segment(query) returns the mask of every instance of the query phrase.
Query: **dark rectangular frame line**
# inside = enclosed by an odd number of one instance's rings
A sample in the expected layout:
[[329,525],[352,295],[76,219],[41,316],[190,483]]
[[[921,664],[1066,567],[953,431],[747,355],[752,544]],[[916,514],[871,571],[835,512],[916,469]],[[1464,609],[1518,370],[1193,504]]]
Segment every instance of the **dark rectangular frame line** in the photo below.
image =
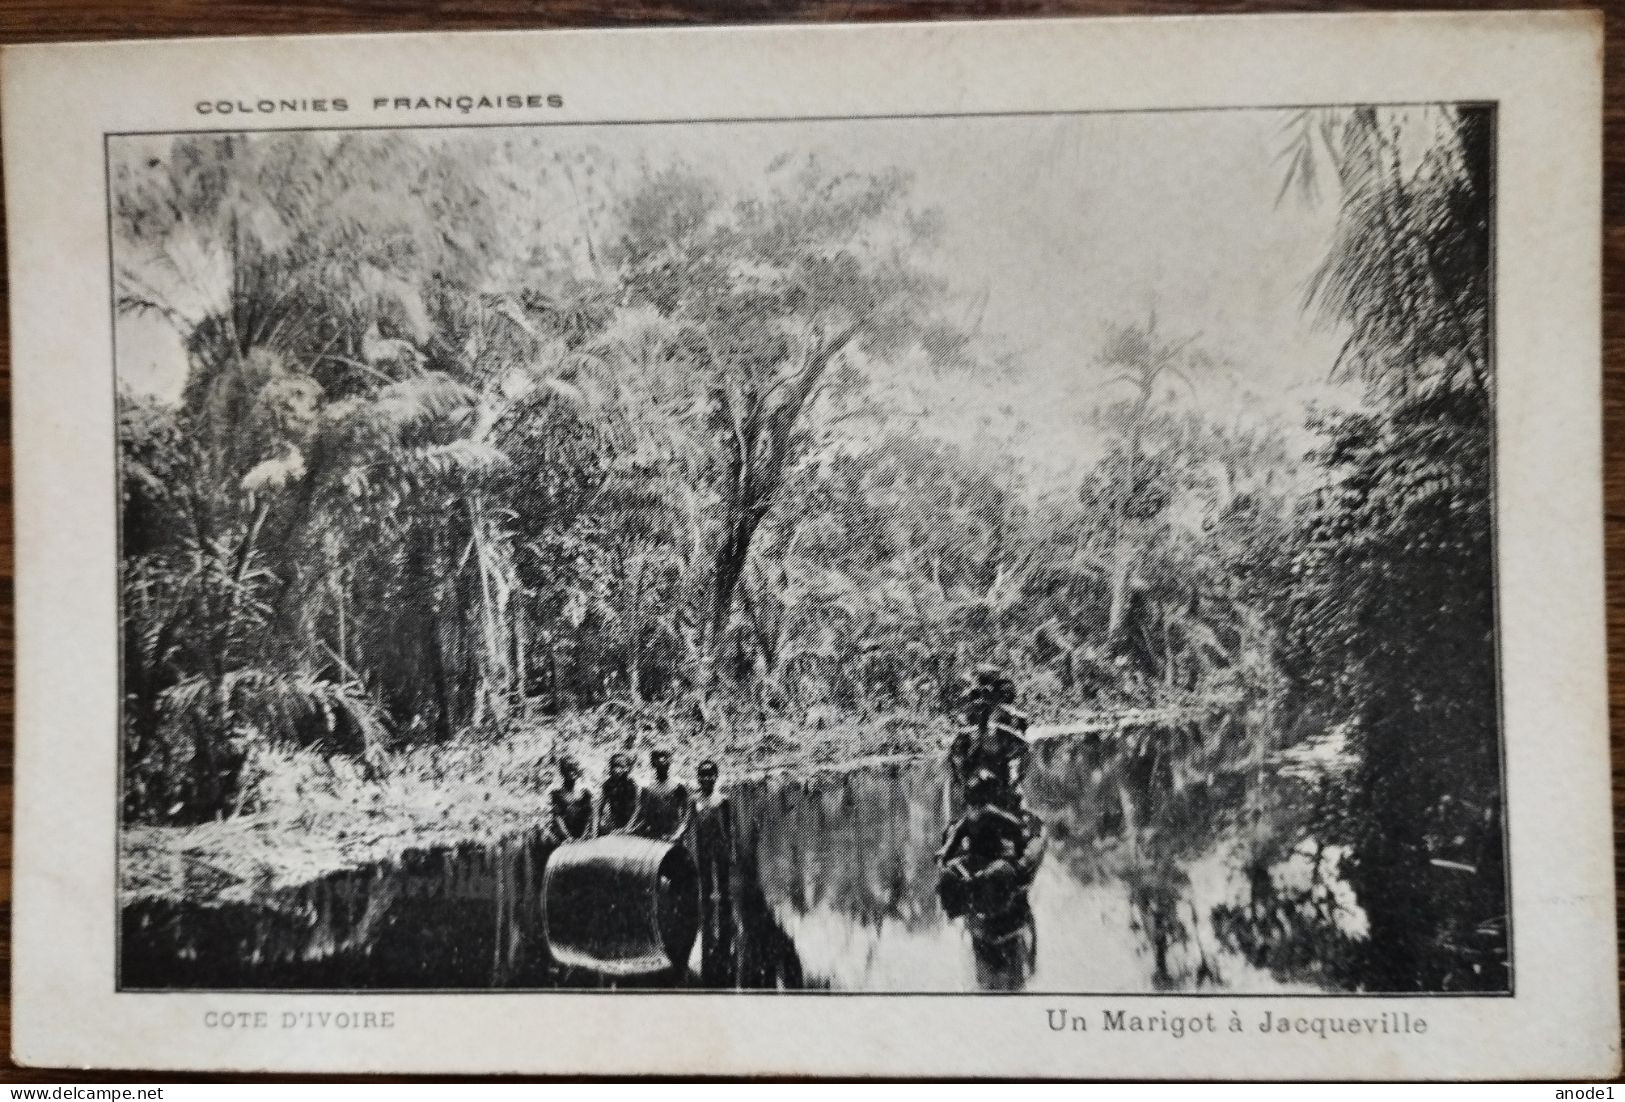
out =
[[102,133],[111,378],[113,383],[115,488],[122,485],[122,450],[118,434],[117,325],[110,142],[114,138],[228,134],[309,133],[423,130],[513,129],[805,123],[1176,114],[1449,105],[1456,108],[1489,109],[1491,116],[1488,332],[1492,411],[1490,434],[1491,536],[1491,588],[1503,870],[1505,890],[1509,982],[1504,992],[1388,992],[1240,993],[1220,991],[1160,992],[994,992],[801,990],[767,992],[728,988],[512,988],[508,987],[442,988],[142,988],[122,986],[122,914],[121,879],[124,765],[124,666],[123,519],[121,506],[115,529],[115,586],[119,630],[115,633],[119,676],[116,759],[117,787],[114,822],[114,994],[218,996],[232,994],[314,995],[328,997],[454,995],[672,995],[741,997],[960,998],[1036,998],[1205,999],[1491,999],[1516,997],[1516,962],[1510,846],[1510,796],[1507,763],[1500,604],[1499,421],[1497,334],[1500,320],[1497,307],[1499,203],[1499,100],[1396,101],[1299,103],[1135,108],[784,116],[377,124],[305,126],[257,126],[107,131]]

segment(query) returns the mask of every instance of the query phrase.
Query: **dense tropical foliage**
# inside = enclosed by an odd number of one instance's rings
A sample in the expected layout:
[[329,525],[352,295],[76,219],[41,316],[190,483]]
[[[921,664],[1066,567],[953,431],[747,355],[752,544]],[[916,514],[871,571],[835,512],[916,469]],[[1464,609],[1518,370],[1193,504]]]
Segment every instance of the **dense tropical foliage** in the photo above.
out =
[[[1369,400],[1359,411],[1318,417],[1324,483],[1301,503],[1287,619],[1292,671],[1306,700],[1352,719],[1359,772],[1343,799],[1344,832],[1356,848],[1349,876],[1373,918],[1368,964],[1384,987],[1502,987],[1507,981],[1507,945],[1495,634],[1493,516],[1493,378],[1490,371],[1491,115],[1485,110],[1392,112],[1366,109],[1319,121],[1324,150],[1337,169],[1343,212],[1336,238],[1310,286],[1308,306],[1347,328],[1337,368],[1359,379]],[[1438,926],[1413,920],[1430,910],[1450,916]],[[1298,149],[1300,166],[1317,154],[1308,144]]]

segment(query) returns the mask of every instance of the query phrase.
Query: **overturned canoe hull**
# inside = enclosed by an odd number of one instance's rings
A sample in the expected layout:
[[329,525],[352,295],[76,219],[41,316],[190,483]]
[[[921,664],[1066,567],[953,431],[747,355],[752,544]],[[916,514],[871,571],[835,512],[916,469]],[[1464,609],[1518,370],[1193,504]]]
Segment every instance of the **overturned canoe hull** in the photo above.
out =
[[548,857],[542,887],[542,929],[553,960],[559,964],[613,976],[653,975],[686,965],[698,930],[697,876],[692,858],[684,846],[628,835],[612,835],[561,845]]

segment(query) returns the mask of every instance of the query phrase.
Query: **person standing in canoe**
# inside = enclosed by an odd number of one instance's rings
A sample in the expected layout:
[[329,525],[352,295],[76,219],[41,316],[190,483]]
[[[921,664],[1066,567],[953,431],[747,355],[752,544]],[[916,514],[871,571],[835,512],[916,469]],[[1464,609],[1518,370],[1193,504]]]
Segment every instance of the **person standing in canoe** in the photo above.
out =
[[594,831],[593,799],[586,787],[578,787],[579,768],[572,758],[564,757],[558,760],[559,781],[549,793],[549,819],[546,829],[547,838],[555,845],[590,838]]
[[642,790],[640,835],[658,840],[676,841],[688,827],[691,813],[691,800],[686,786],[670,777],[671,754],[666,750],[657,749],[650,752],[650,763],[654,773],[654,780]]
[[623,751],[611,755],[608,777],[604,783],[598,818],[598,833],[602,835],[614,833],[639,833],[641,814],[642,793],[632,775],[632,758]]
[[999,786],[1001,803],[1018,793],[1024,774],[1028,748],[1025,738],[1029,718],[1015,704],[1015,684],[999,668],[990,664],[983,664],[975,671],[973,683],[959,700],[959,726],[949,752],[949,766],[957,787],[965,796],[972,779],[988,773]]

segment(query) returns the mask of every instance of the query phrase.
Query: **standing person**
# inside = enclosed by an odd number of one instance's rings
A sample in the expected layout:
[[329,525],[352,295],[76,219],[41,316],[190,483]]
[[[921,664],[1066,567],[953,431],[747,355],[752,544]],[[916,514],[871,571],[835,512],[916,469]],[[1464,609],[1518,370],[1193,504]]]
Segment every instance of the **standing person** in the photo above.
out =
[[714,761],[706,760],[700,764],[697,774],[699,793],[693,803],[692,818],[696,859],[700,875],[700,892],[702,904],[713,899],[720,908],[729,904],[729,883],[734,839],[733,834],[732,808],[727,796],[717,790],[718,768]]
[[600,835],[615,833],[637,833],[639,828],[641,801],[641,791],[632,776],[632,759],[628,753],[617,752],[610,758],[609,775],[604,784],[599,810],[598,831]]
[[731,805],[726,795],[717,790],[718,768],[714,761],[702,761],[697,771],[698,793],[692,804],[690,832],[698,870],[702,949],[702,979],[711,984],[729,984],[737,979],[736,963],[733,959],[734,925],[730,885],[734,838]]
[[688,827],[691,811],[690,797],[686,786],[670,777],[671,754],[666,750],[657,749],[650,752],[650,763],[656,778],[642,792],[640,833],[646,837],[669,841],[676,841]]
[[1030,722],[1028,714],[1015,706],[1016,692],[1014,680],[1001,674],[994,683],[993,705],[988,718],[988,726],[994,748],[994,754],[1002,765],[1001,778],[1008,792],[1013,794],[1019,804],[1019,788],[1024,779],[1029,751],[1026,735]]
[[1018,791],[1024,774],[1028,748],[1024,735],[1029,723],[1026,713],[1015,707],[1015,682],[994,665],[984,663],[975,670],[973,683],[959,700],[959,726],[949,752],[949,765],[956,785],[964,795],[972,779],[985,772],[991,776],[1002,790],[1001,799],[1007,801]]
[[591,794],[583,787],[578,788],[579,768],[572,758],[563,757],[558,760],[559,783],[549,792],[549,819],[545,832],[549,841],[556,845],[591,837],[594,829],[593,800]]
[[998,675],[997,668],[989,664],[981,664],[970,676],[970,682],[955,702],[956,731],[949,750],[949,765],[956,790],[962,795],[980,763],[978,751],[988,724],[992,709],[993,684]]

